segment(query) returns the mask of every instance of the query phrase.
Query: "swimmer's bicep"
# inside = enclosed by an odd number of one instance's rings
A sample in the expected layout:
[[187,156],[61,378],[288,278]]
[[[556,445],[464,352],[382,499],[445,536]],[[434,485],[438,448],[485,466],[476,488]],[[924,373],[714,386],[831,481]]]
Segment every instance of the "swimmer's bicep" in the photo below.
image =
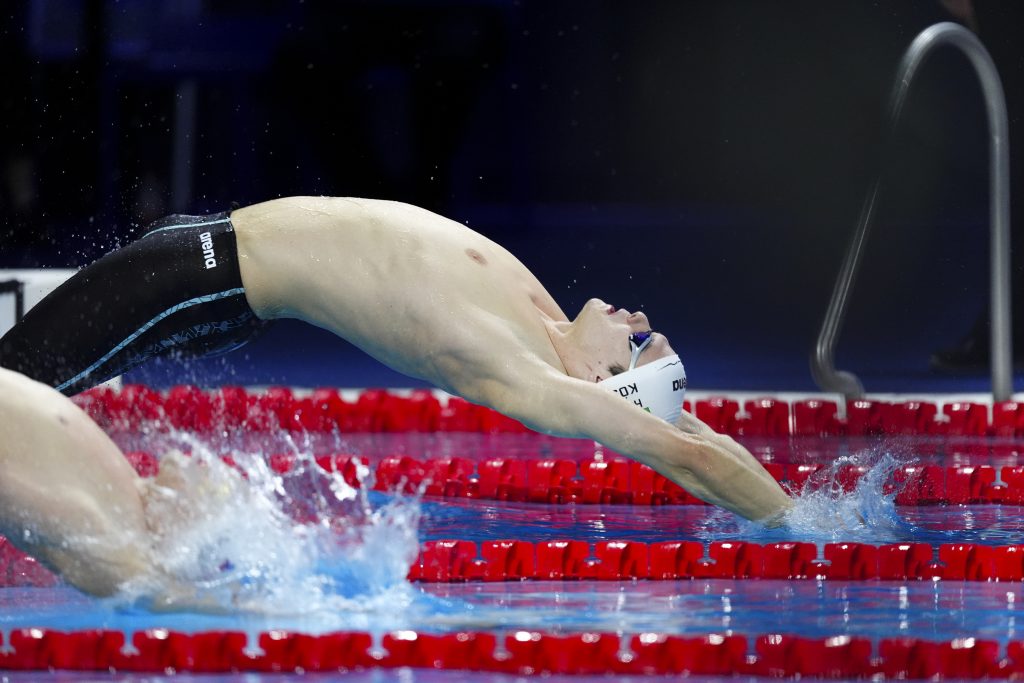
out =
[[619,397],[592,384],[554,372],[542,371],[532,374],[519,372],[516,376],[490,382],[484,402],[491,407],[521,422],[533,430],[552,435],[573,438],[590,438],[625,454],[644,459],[652,456],[660,447],[653,442],[666,432],[679,433],[677,429],[643,411],[637,409]]
[[481,382],[477,396],[466,396],[470,400],[474,400],[520,422],[532,430],[550,435],[570,438],[590,436],[586,421],[580,418],[583,413],[580,409],[581,397],[574,396],[574,387],[563,385],[557,378],[552,380],[541,377],[535,378],[519,376],[511,380],[493,379]]
[[468,400],[484,405],[520,422],[532,430],[550,435],[567,437],[578,436],[576,422],[569,417],[556,399],[560,389],[564,391],[559,379],[568,379],[555,373],[549,368],[538,364],[534,366],[520,365],[514,368],[502,369],[490,367],[476,375],[471,385],[459,387],[459,393]]

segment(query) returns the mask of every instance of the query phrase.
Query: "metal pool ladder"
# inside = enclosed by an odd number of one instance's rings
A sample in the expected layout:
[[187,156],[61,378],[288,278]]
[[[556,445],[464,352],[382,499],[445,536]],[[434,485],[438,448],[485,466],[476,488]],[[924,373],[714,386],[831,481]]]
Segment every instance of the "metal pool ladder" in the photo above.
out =
[[[928,27],[916,37],[902,58],[889,102],[889,132],[895,128],[912,81],[919,68],[934,48],[943,45],[954,45],[966,55],[978,75],[985,100],[989,130],[990,266],[991,369],[993,398],[997,401],[1007,400],[1012,396],[1010,273],[1008,121],[1003,89],[992,59],[977,37],[959,24],[944,22]],[[843,393],[848,399],[862,397],[865,388],[855,374],[835,369],[834,356],[836,340],[844,320],[848,298],[861,261],[863,249],[876,206],[881,177],[876,177],[863,205],[854,234],[835,284],[830,302],[811,357],[811,372],[816,383],[823,391]]]

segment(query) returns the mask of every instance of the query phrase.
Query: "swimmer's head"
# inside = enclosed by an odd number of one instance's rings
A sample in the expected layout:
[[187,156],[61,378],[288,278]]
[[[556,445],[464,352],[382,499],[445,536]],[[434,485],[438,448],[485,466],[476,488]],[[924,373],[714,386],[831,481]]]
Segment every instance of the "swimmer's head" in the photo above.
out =
[[651,331],[650,322],[644,313],[619,309],[598,299],[590,299],[573,321],[562,326],[556,348],[568,374],[579,379],[598,383],[667,421],[675,422],[679,415],[685,390],[685,373],[681,362],[664,335]]

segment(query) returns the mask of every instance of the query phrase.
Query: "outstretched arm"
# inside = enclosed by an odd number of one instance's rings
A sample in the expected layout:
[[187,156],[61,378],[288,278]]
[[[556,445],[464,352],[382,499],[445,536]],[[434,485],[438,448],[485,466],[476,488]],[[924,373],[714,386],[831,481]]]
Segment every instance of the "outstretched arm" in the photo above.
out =
[[777,481],[767,471],[760,462],[756,460],[748,450],[728,435],[717,433],[706,424],[688,412],[682,411],[680,417],[676,423],[676,427],[685,432],[708,440],[717,442],[719,446],[731,452],[738,458],[747,463],[749,467],[756,471],[771,483],[778,485]]
[[543,368],[530,372],[519,371],[515,377],[491,381],[480,387],[480,400],[538,431],[561,436],[590,438],[618,452],[628,455],[649,466],[701,499],[729,510],[749,519],[774,523],[792,504],[791,499],[745,448],[727,436],[717,434],[696,418],[684,413],[677,426],[670,425],[596,385],[568,377],[552,369]]

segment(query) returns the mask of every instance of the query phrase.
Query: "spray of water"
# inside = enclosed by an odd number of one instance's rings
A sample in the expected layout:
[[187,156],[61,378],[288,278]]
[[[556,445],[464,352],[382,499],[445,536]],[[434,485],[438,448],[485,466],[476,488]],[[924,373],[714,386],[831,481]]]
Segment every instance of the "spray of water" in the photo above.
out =
[[[902,463],[890,453],[864,453],[839,458],[829,466],[820,470],[805,483],[796,499],[796,503],[786,517],[786,524],[792,533],[809,541],[832,541],[845,540],[869,542],[894,542],[910,538],[915,529],[901,518],[895,506],[895,499],[899,489],[893,486],[886,492],[886,486]],[[839,474],[845,466],[869,467],[851,491],[846,491],[840,481]]]
[[[147,435],[150,450],[164,453],[160,476],[149,485],[147,511],[152,533],[152,574],[127,585],[118,599],[124,605],[143,605],[158,593],[164,576],[196,588],[201,599],[221,611],[288,615],[395,614],[421,608],[436,615],[461,611],[456,605],[424,605],[422,596],[405,578],[418,549],[417,531],[422,507],[417,497],[373,498],[369,470],[361,472],[362,486],[351,487],[340,473],[326,471],[314,462],[312,442],[285,437],[295,462],[284,475],[271,468],[258,445],[232,453],[233,464],[225,464],[208,446],[187,433],[157,431]],[[921,539],[928,534],[901,519],[894,502],[899,490],[892,476],[908,459],[880,449],[841,457],[812,476],[794,496],[794,505],[780,528],[768,529],[720,510],[710,512],[697,535],[707,541],[737,539],[765,542],[788,540],[822,543],[841,541],[887,543]],[[850,465],[867,469],[852,490],[843,485],[842,471]]]
[[235,453],[227,464],[189,434],[169,434],[164,441],[177,443],[161,459],[159,476],[146,484],[145,505],[151,531],[151,571],[126,585],[116,600],[125,605],[145,605],[171,582],[195,589],[196,602],[213,611],[306,615],[401,609],[412,601],[415,593],[405,578],[416,553],[420,507],[417,497],[371,498],[369,480],[358,487],[350,486],[340,473],[323,470],[308,452],[296,450],[292,467],[284,475],[271,468],[262,454]]
[[[757,541],[788,540],[823,543],[845,541],[872,543],[892,543],[919,538],[923,531],[903,520],[894,503],[901,486],[892,480],[894,473],[908,462],[888,451],[869,450],[839,458],[810,477],[798,491],[793,492],[794,505],[778,528],[768,529],[756,522],[747,521],[720,510],[711,513],[704,523],[702,535],[709,540],[740,539]],[[842,471],[850,466],[867,468],[852,490],[843,485]]]

